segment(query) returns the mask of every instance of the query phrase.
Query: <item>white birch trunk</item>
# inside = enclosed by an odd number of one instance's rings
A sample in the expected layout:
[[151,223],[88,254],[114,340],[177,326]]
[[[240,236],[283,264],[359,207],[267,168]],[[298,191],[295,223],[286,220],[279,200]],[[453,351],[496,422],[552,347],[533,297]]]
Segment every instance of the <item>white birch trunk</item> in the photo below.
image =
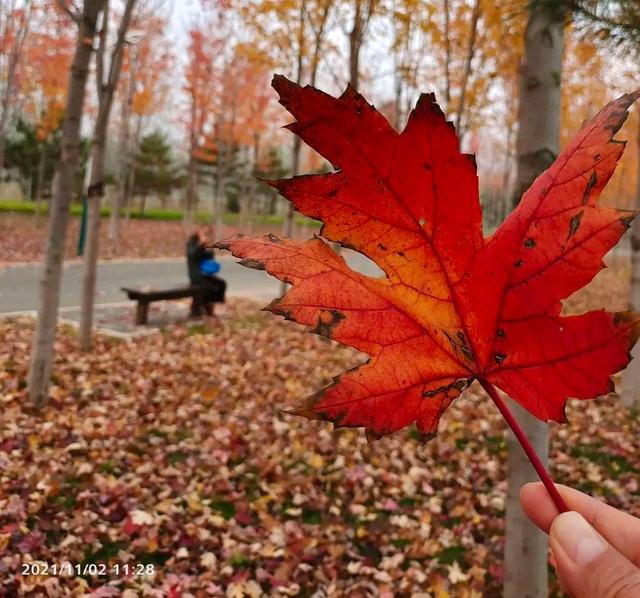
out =
[[[560,108],[560,89],[563,48],[563,23],[548,13],[534,6],[539,3],[529,3],[529,14],[525,37],[524,53],[520,76],[520,99],[518,115],[516,203],[534,179],[553,162],[559,150]],[[547,538],[525,515],[520,507],[519,492],[524,484],[538,479],[530,463],[510,431],[508,443],[508,492],[506,510],[506,532],[504,598],[542,598],[548,595],[547,558]],[[548,460],[548,425],[514,405],[514,414],[545,465]]]
[[[622,375],[622,402],[626,407],[640,408],[640,342],[632,350],[633,359]],[[636,217],[632,223],[631,234],[631,277],[630,300],[630,309],[635,312],[640,312],[640,217]],[[640,211],[640,107],[637,112],[638,125],[636,138],[638,167],[637,171],[636,188],[635,209]]]

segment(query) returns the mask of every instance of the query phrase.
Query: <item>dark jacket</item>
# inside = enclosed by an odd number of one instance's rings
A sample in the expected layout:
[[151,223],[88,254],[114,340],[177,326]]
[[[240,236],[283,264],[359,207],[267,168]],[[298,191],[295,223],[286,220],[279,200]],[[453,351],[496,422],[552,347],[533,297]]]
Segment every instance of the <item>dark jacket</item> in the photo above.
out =
[[188,269],[189,278],[192,284],[198,285],[212,277],[210,277],[200,272],[200,263],[206,259],[215,259],[214,251],[205,247],[200,242],[196,234],[194,234],[188,239],[186,248]]

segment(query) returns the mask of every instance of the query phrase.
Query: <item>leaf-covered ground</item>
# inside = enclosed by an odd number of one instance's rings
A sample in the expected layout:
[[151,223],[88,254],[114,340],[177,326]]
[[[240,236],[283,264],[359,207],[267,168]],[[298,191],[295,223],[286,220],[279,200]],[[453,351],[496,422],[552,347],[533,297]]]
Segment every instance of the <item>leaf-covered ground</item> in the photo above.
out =
[[[79,354],[73,330],[64,330],[59,337],[52,400],[42,412],[32,412],[26,405],[24,383],[33,324],[28,319],[0,321],[0,595],[50,596],[83,595],[89,587],[95,596],[351,596],[479,597],[501,595],[506,442],[506,429],[493,406],[475,386],[446,413],[437,439],[423,446],[409,430],[368,445],[362,433],[352,430],[332,431],[328,425],[299,419],[279,411],[330,380],[331,376],[361,361],[359,355],[258,310],[251,302],[234,300],[220,320],[190,323],[130,342],[99,338],[93,354]],[[553,476],[560,481],[605,498],[609,503],[640,516],[640,420],[611,397],[568,407],[569,426],[552,425]],[[571,304],[578,310],[605,300],[611,309],[624,306],[625,277],[608,270],[594,290],[581,293]],[[21,563],[110,563],[108,576],[21,576]],[[125,576],[121,568],[126,563],[153,565],[153,576]]]
[[[180,221],[134,220],[122,223],[122,233],[117,252],[108,238],[109,219],[103,218],[101,225],[100,259],[125,258],[180,257],[184,255],[187,230]],[[41,260],[44,252],[47,232],[47,224],[44,218],[38,226],[35,217],[31,215],[4,213],[0,215],[0,241],[0,264]],[[74,216],[70,221],[66,244],[65,253],[67,259],[76,258],[80,219]],[[256,226],[251,234],[263,234],[267,232],[280,232],[281,225],[273,225],[269,227]],[[236,226],[227,226],[220,237],[243,232]],[[294,233],[305,238],[309,236],[309,229],[295,225]],[[162,243],[158,243],[158,239],[162,239]]]

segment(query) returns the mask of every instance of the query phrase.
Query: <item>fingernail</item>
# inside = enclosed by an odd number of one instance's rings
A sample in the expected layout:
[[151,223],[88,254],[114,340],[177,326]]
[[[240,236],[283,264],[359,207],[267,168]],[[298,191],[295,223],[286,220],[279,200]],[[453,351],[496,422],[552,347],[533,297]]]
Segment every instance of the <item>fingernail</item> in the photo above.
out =
[[550,533],[555,541],[560,545],[568,557],[577,565],[582,567],[589,564],[607,549],[607,544],[586,520],[578,512],[567,512],[558,516],[554,521],[551,527]]

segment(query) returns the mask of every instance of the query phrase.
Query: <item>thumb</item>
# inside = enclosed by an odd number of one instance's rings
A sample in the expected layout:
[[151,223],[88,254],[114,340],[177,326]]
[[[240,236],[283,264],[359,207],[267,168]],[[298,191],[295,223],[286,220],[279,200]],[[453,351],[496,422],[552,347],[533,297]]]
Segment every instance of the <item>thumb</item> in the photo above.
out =
[[551,549],[555,558],[555,564],[560,582],[566,591],[575,598],[587,598],[596,596],[600,598],[638,598],[640,594],[640,570],[630,561],[613,547],[577,512],[567,512],[556,517],[549,532]]

